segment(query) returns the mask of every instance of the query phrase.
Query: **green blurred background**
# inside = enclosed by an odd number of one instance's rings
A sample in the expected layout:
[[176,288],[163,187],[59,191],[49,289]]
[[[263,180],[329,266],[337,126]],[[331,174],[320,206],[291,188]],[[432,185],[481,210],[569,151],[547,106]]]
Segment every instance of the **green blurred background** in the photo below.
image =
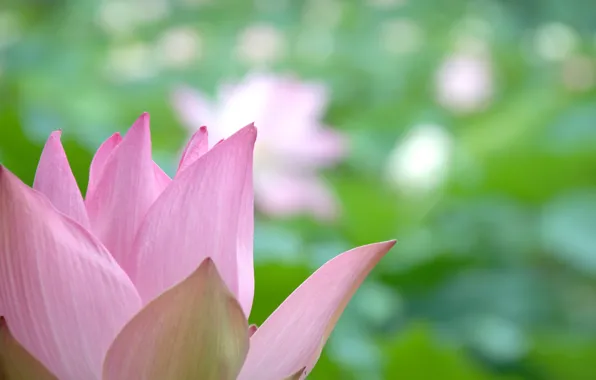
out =
[[[306,216],[278,219],[258,215],[256,229],[257,295],[251,322],[259,323],[323,261],[352,246],[393,238],[400,241],[361,288],[340,321],[310,379],[518,379],[549,380],[596,379],[596,3],[591,0],[451,0],[447,2],[424,0],[253,0],[2,0],[0,4],[0,162],[31,184],[40,152],[49,131],[61,128],[67,153],[83,191],[93,150],[115,130],[125,131],[142,111],[151,112],[156,160],[170,173],[175,167],[176,155],[187,136],[169,101],[174,85],[185,83],[212,93],[222,80],[238,79],[251,68],[266,68],[324,82],[331,88],[331,102],[324,121],[351,138],[350,155],[343,163],[323,173],[341,202],[342,216],[336,222],[322,223]],[[393,182],[388,163],[396,145],[405,144],[416,125],[439,125],[451,143],[431,189],[408,192]],[[437,97],[437,88],[450,59],[458,54],[474,58],[481,70],[450,74],[477,92],[469,104],[457,107],[457,96]]]

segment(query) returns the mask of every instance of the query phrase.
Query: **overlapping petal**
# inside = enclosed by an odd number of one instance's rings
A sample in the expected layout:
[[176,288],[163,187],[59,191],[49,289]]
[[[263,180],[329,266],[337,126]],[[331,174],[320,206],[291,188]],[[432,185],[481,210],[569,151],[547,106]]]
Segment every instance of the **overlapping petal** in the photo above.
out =
[[284,379],[285,380],[299,380],[303,379],[306,375],[306,368],[302,368],[292,375]]
[[228,380],[236,380],[249,348],[248,324],[240,306],[233,295],[228,291],[211,260],[207,258],[193,274],[149,303],[121,332],[108,352],[104,366],[104,380],[127,380],[134,379],[153,380],[176,379]]
[[9,331],[4,319],[0,316],[0,379],[5,380],[58,380],[55,376],[17,342]]
[[[132,272],[132,278],[139,291],[144,302],[148,302],[187,276],[207,257],[212,258],[231,292],[237,297],[248,315],[254,290],[245,288],[241,293],[240,288],[252,283],[252,188],[248,183],[252,167],[252,156],[256,133],[255,127],[251,124],[217,145],[183,171],[168,187],[149,211],[140,228],[135,242],[133,256],[137,261]],[[238,266],[249,266],[240,270]]]
[[80,225],[57,211],[44,196],[28,187],[6,169],[0,166],[0,314],[5,317],[15,339],[47,368],[61,380],[100,379],[103,357],[119,330],[139,309],[141,305],[138,294],[130,280],[99,241]]
[[[164,172],[156,166],[151,157],[151,144],[149,128],[149,115],[145,113],[139,117],[127,133],[120,143],[116,144],[117,138],[105,147],[105,153],[98,154],[94,169],[100,178],[94,180],[87,194],[86,205],[93,233],[99,237],[125,271],[129,272],[135,260],[131,255],[131,249],[137,230],[149,208],[168,184],[169,180]],[[105,159],[105,164],[101,164],[111,145],[115,145]]]
[[89,227],[89,221],[82,196],[77,184],[76,180],[72,172],[62,145],[60,141],[61,131],[56,131],[51,134],[46,143],[39,161],[33,186],[37,190],[44,194],[58,210],[87,228]]
[[240,206],[238,218],[238,229],[236,238],[237,246],[237,261],[238,299],[241,304],[246,315],[249,317],[254,297],[255,286],[254,279],[254,258],[253,254],[254,232],[254,198],[253,175],[252,156],[251,163],[245,167],[245,179],[240,202]]
[[87,195],[92,194],[95,190],[103,173],[106,164],[111,154],[119,143],[123,140],[119,132],[115,133],[100,145],[93,158],[90,167],[89,178],[87,190]]
[[206,127],[202,126],[194,133],[189,141],[182,154],[178,168],[177,175],[203,155],[208,151],[208,132]]
[[369,272],[376,264],[394,245],[394,240],[360,247],[344,253],[327,262],[290,295],[280,306],[259,328],[251,338],[251,346],[244,366],[238,380],[276,380],[291,376],[305,367],[307,372],[311,370],[318,359],[322,348],[340,316],[352,296]]

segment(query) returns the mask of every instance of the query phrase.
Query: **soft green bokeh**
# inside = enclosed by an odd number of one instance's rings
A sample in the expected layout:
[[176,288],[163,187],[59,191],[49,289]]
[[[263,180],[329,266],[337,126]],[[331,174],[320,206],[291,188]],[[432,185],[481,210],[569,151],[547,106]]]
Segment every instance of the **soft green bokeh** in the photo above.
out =
[[[239,41],[245,28],[264,24],[281,34],[278,56],[257,66],[326,82],[332,95],[325,121],[351,139],[351,154],[342,164],[323,173],[342,202],[342,216],[336,223],[322,224],[306,217],[277,220],[259,215],[256,226],[257,297],[250,322],[259,323],[325,259],[356,245],[397,237],[399,244],[374,272],[343,316],[311,379],[481,379],[586,380],[596,378],[596,234],[596,2],[585,0],[555,1],[456,0],[450,1],[246,0],[3,0],[0,4],[0,161],[30,184],[43,143],[51,130],[63,129],[63,140],[73,169],[84,191],[93,150],[113,131],[124,131],[141,112],[150,111],[156,160],[170,172],[187,135],[170,105],[170,92],[176,84],[187,83],[213,94],[220,81],[236,80],[255,65],[239,52]],[[430,191],[408,192],[394,186],[388,177],[387,163],[395,144],[407,139],[413,126],[438,123],[450,134],[454,150],[443,180]],[[445,59],[463,43],[488,53],[493,76],[492,95],[486,106],[472,112],[456,112],[437,101],[434,90],[437,73]],[[196,44],[176,46],[171,36],[182,29],[196,32]],[[191,50],[197,48],[191,58],[175,54]]]

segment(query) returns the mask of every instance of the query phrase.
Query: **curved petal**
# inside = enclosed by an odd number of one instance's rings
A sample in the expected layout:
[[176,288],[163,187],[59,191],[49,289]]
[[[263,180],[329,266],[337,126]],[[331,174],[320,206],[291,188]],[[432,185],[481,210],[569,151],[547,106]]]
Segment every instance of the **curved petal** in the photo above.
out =
[[323,346],[350,299],[369,272],[376,264],[394,245],[396,241],[391,241],[359,247],[341,254],[325,264],[311,276],[284,301],[278,308],[259,328],[251,338],[251,345],[247,359],[238,380],[277,380],[295,373],[301,368],[306,367],[306,372],[310,371],[318,359]]
[[90,166],[90,170],[87,191],[87,196],[94,191],[98,184],[110,155],[122,140],[120,133],[116,132],[109,138],[100,145],[93,158]]
[[130,280],[118,266],[104,247],[84,228],[59,212],[42,195],[28,187],[6,169],[0,166],[0,314],[5,317],[15,339],[57,377],[64,380],[99,379],[103,358],[110,344],[120,329],[140,308],[140,299]]
[[16,341],[10,332],[4,319],[0,316],[0,379],[5,380],[58,380],[54,375]]
[[154,162],[154,167],[156,183],[157,188],[160,195],[171,182],[171,178],[168,175],[158,164]]
[[151,157],[151,146],[149,126],[149,115],[145,113],[139,117],[122,140],[109,156],[96,186],[91,188],[86,200],[86,204],[92,230],[102,241],[123,269],[128,272],[135,259],[130,256],[130,251],[138,228],[147,211],[163,190],[167,183],[164,173],[157,169]]
[[208,150],[208,132],[206,127],[202,125],[199,130],[194,133],[189,141],[182,154],[177,173],[177,175],[193,163],[199,158],[205,154]]
[[[148,302],[189,275],[205,258],[212,257],[229,289],[238,297],[239,291],[238,268],[239,247],[251,247],[252,242],[237,244],[239,237],[252,236],[247,225],[239,227],[240,223],[247,223],[247,218],[241,214],[249,208],[242,202],[246,194],[244,190],[247,172],[252,169],[252,155],[256,133],[254,126],[250,125],[215,147],[180,174],[164,192],[149,211],[139,230],[135,241],[133,256],[138,260],[131,276],[144,302]],[[239,300],[243,306],[248,303]],[[242,254],[243,258],[249,254]]]
[[232,294],[227,290],[216,269],[212,260],[206,259],[192,275],[164,293],[150,303],[126,325],[116,339],[108,352],[104,366],[103,380],[123,380],[136,379],[153,380],[176,379],[236,380],[249,348],[248,324],[240,306]]
[[58,210],[79,223],[87,229],[89,226],[89,221],[82,196],[67,159],[66,154],[60,141],[61,131],[56,131],[51,134],[46,143],[41,156],[37,169],[33,186],[37,190],[44,194]]
[[300,380],[306,377],[306,367],[302,368],[292,375],[284,379],[285,380]]
[[251,310],[254,297],[255,284],[254,281],[254,262],[253,257],[254,229],[254,196],[252,156],[251,158],[251,164],[246,166],[246,174],[242,193],[238,218],[237,245],[237,257],[238,299],[248,319]]

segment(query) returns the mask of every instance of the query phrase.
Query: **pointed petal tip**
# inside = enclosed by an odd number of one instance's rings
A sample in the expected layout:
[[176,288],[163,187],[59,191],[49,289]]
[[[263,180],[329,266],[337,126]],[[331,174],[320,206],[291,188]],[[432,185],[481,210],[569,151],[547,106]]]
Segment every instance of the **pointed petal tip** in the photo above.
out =
[[[64,149],[62,145],[61,139],[62,135],[62,130],[56,130],[51,132],[45,144],[44,149],[42,152],[42,158],[45,151],[49,151],[53,155],[65,155]],[[39,160],[41,161],[43,159],[43,158]]]
[[204,259],[200,266],[201,267],[205,268],[205,270],[212,271],[210,270],[216,269],[213,259],[210,257],[206,257],[208,258]]
[[60,139],[62,134],[62,130],[60,129],[59,129],[52,132],[51,133],[49,139]]
[[122,134],[119,132],[115,132],[110,136],[102,143],[98,149],[102,148],[102,146],[106,145],[110,146],[110,149],[112,149],[117,145],[123,140]]
[[[202,262],[196,270],[194,274],[196,275],[200,275],[200,273],[210,279],[214,279],[218,282],[224,282],[219,271],[212,258],[208,257],[202,261]],[[190,275],[193,276],[193,274]]]
[[[164,292],[145,306],[121,331],[108,351],[103,366],[104,379],[119,380],[138,378],[150,380],[173,379],[236,379],[247,354],[249,346],[248,324],[239,304],[229,292],[221,279],[215,277],[215,264],[211,258],[206,258],[191,276]],[[171,362],[171,356],[177,358],[173,366]],[[156,319],[161,323],[155,324]]]
[[[246,380],[257,378],[270,380],[282,378],[289,379],[304,379],[308,374],[304,370],[309,371],[316,363],[323,347],[349,301],[373,268],[390,250],[396,243],[396,239],[357,247],[333,258],[323,265],[295,290],[269,317],[251,337],[251,348],[239,379]],[[269,341],[276,341],[276,346],[271,348]],[[295,372],[301,366],[303,370]],[[286,330],[285,326],[293,326]]]
[[240,135],[245,135],[249,136],[253,139],[251,140],[256,140],[257,133],[257,129],[254,123],[255,122],[252,122],[241,129],[235,134]]
[[357,247],[347,252],[355,251],[358,250],[363,247],[381,247],[383,248],[378,251],[381,252],[386,253],[390,250],[397,244],[397,240],[395,239],[385,241],[372,243],[359,247]]
[[359,251],[359,248],[368,247],[376,247],[375,251],[377,252],[375,256],[377,256],[379,260],[383,257],[396,245],[397,242],[398,241],[394,239],[386,241],[380,242],[370,244],[360,247],[355,248],[349,252],[355,251]]
[[148,112],[143,112],[135,121],[131,127],[130,130],[140,129],[144,131],[144,132],[149,130],[150,120],[150,116]]
[[207,133],[208,131],[207,126],[202,126],[199,128],[199,132],[203,133]]

